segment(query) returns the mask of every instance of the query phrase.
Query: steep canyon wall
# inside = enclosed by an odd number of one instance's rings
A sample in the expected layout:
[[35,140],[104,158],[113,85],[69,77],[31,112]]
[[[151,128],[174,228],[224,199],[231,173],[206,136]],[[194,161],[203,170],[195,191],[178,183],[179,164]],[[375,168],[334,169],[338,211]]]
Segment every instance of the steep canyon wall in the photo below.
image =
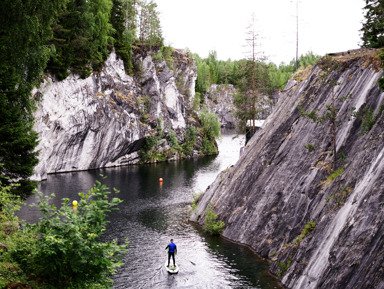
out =
[[[260,130],[252,138],[238,162],[220,174],[215,181],[199,199],[198,207],[192,213],[191,220],[203,225],[206,208],[211,207],[226,225],[223,236],[240,243],[247,244],[260,255],[271,260],[271,272],[280,276],[283,287],[296,289],[325,288],[384,288],[384,114],[384,95],[377,85],[377,81],[382,75],[381,64],[374,50],[358,50],[323,58],[308,75],[293,78],[288,85],[289,89],[280,95],[277,105]],[[337,174],[332,171],[333,154],[333,140],[332,123],[329,118],[332,107],[332,92],[335,99],[336,118]]]
[[[136,55],[135,61],[140,71],[134,78],[125,73],[123,63],[112,51],[100,73],[94,73],[86,79],[81,79],[75,75],[71,75],[63,81],[58,81],[48,75],[41,86],[33,91],[35,98],[39,98],[38,109],[35,114],[36,123],[34,129],[39,133],[39,163],[35,168],[33,179],[40,180],[45,179],[47,174],[130,164],[137,163],[139,159],[139,150],[147,137],[156,134],[160,127],[165,131],[174,131],[182,143],[184,137],[185,128],[196,120],[190,110],[193,97],[197,73],[194,61],[188,54],[177,49],[173,54],[172,66],[170,68],[164,60],[155,61],[150,54],[144,56]],[[170,149],[169,145],[164,141],[165,149]],[[176,158],[170,154],[169,158]]]

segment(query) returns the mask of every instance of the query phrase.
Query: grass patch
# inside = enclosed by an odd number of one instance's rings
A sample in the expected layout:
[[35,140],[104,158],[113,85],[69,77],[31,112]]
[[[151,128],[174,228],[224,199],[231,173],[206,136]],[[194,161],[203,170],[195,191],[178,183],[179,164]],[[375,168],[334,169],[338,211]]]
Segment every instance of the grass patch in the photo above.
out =
[[294,241],[295,244],[299,245],[304,238],[311,232],[313,231],[316,225],[316,223],[312,221],[309,221],[305,226],[301,233],[299,237],[297,237]]
[[333,180],[344,172],[344,168],[344,167],[337,170],[335,170],[332,174],[327,177],[327,179],[321,182],[320,185],[324,187],[327,186],[333,182]]

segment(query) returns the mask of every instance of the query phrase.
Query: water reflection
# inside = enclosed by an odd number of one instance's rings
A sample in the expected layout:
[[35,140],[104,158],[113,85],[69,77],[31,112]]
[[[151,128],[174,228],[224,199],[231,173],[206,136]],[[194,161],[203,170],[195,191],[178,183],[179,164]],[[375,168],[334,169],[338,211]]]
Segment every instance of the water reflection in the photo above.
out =
[[[277,288],[277,282],[267,274],[268,264],[260,260],[246,248],[233,244],[222,239],[210,237],[187,222],[187,216],[189,205],[192,200],[192,193],[203,191],[212,183],[220,171],[235,163],[239,156],[239,149],[243,139],[233,139],[231,135],[226,135],[219,143],[220,154],[216,157],[150,165],[111,168],[82,172],[53,175],[38,188],[45,194],[55,192],[57,196],[55,203],[59,206],[61,198],[78,199],[78,192],[87,192],[97,179],[101,180],[100,174],[107,176],[103,182],[111,188],[115,187],[120,190],[119,198],[123,200],[117,211],[113,211],[108,217],[109,223],[104,239],[109,240],[116,239],[123,240],[129,238],[129,251],[124,260],[124,265],[114,277],[114,288],[121,288]],[[168,275],[163,266],[167,258],[165,248],[170,238],[174,239],[179,249],[175,259],[181,271],[176,275]],[[18,216],[31,222],[37,220],[39,214],[32,208],[24,208]],[[35,201],[34,197],[27,199],[29,203]],[[163,178],[163,183],[159,184],[159,178]]]

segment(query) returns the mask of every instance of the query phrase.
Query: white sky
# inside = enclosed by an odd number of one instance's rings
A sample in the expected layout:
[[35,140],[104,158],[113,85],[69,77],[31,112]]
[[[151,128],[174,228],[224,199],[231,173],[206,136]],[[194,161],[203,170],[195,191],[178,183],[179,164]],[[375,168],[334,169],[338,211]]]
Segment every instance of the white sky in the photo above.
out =
[[[256,27],[261,37],[261,49],[269,60],[278,64],[283,61],[287,63],[295,57],[296,51],[296,0],[238,0],[234,1],[224,0],[155,0],[158,8],[165,44],[177,48],[186,48],[204,58],[208,56],[209,51],[216,50],[219,60],[237,60],[245,57],[246,48],[244,48],[247,28],[253,13],[255,13]],[[365,0],[300,0],[299,5],[299,55],[312,51],[317,54],[322,55],[333,52],[339,52],[359,48],[360,40],[360,30],[362,25]]]

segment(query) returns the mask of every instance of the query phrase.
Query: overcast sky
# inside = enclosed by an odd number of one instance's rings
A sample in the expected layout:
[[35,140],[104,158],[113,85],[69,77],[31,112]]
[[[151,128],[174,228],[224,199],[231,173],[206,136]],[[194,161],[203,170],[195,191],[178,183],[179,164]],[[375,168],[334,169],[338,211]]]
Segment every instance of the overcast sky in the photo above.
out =
[[[238,0],[234,1],[224,0],[155,0],[158,6],[165,44],[177,48],[186,48],[204,58],[212,50],[216,51],[219,59],[224,60],[228,59],[237,60],[245,57],[246,52],[245,43],[247,27],[254,12],[256,23],[256,28],[261,36],[260,47],[269,60],[278,64],[283,61],[287,63],[296,56],[296,0]],[[365,0],[301,0],[298,7],[299,23],[299,55],[312,51],[317,54],[323,55],[327,53],[344,51],[359,48],[360,40],[360,30],[362,25]]]

